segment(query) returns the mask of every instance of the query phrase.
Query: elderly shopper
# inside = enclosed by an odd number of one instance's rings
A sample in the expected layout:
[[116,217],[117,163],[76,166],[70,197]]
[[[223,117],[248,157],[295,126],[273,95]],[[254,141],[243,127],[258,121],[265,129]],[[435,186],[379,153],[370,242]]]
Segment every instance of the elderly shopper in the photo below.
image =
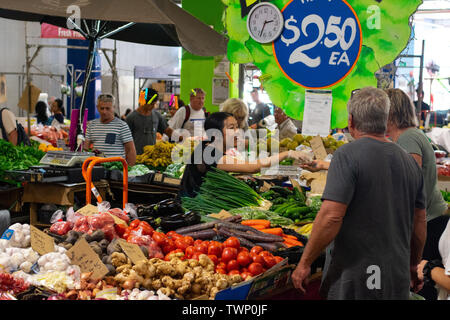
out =
[[[424,179],[424,186],[426,198],[427,228],[427,238],[423,254],[423,258],[427,260],[432,260],[440,258],[439,250],[438,246],[440,238],[448,222],[449,218],[443,214],[447,211],[447,204],[444,200],[437,186],[437,177],[436,160],[434,151],[427,137],[421,130],[417,128],[417,119],[414,106],[412,102],[405,92],[399,89],[387,89],[386,92],[389,96],[391,105],[388,122],[387,132],[391,139],[408,152],[416,161],[422,170]],[[424,291],[420,293],[428,299],[437,299],[437,293],[435,289],[425,285]]]
[[426,219],[422,172],[414,159],[399,146],[385,137],[390,104],[387,94],[377,88],[364,88],[356,93],[348,103],[348,128],[355,141],[343,146],[335,152],[329,168],[326,186],[322,197],[323,204],[315,220],[311,235],[299,263],[292,276],[294,286],[303,291],[311,270],[311,265],[326,248],[326,260],[321,287],[321,294],[328,299],[409,299],[410,284],[416,292],[421,284],[417,276],[417,266],[420,262],[426,237]]

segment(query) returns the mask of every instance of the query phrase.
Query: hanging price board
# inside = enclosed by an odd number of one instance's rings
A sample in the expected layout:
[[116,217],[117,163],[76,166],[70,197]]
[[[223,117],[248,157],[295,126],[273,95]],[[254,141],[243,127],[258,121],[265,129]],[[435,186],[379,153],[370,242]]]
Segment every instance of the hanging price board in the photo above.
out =
[[285,23],[283,33],[273,44],[273,52],[279,67],[292,82],[306,88],[319,89],[330,87],[339,83],[352,71],[360,56],[362,45],[362,31],[360,22],[354,10],[346,0],[291,0],[282,10]]

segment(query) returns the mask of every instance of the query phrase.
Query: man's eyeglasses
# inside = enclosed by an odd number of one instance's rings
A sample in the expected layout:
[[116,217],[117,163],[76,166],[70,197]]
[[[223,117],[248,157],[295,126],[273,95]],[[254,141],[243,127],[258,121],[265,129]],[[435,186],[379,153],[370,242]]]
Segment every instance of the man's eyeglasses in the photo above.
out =
[[354,95],[355,94],[362,89],[356,89],[352,91],[351,94],[351,99]]

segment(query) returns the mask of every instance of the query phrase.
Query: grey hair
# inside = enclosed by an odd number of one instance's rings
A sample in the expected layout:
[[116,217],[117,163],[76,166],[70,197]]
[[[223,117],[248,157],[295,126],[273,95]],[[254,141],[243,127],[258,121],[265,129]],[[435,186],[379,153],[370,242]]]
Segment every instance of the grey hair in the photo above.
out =
[[384,134],[387,129],[387,123],[389,115],[390,105],[390,101],[388,95],[383,90],[371,87],[366,87],[355,93],[348,103],[348,111],[352,116],[353,124],[357,130],[365,133],[380,134]]
[[385,91],[390,98],[391,106],[390,110],[389,115],[388,123],[394,126],[399,129],[409,128],[412,127],[416,127],[418,124],[417,118],[415,112],[415,108],[411,100],[406,93],[399,89],[386,89]]
[[109,93],[103,93],[99,95],[97,99],[97,102],[111,102],[114,107],[115,105],[115,99],[113,95]]

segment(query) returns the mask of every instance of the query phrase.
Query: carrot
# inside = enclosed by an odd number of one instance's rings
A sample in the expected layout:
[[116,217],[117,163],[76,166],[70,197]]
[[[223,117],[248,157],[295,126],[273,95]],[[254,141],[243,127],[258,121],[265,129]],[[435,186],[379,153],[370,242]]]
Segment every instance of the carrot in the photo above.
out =
[[296,246],[303,246],[303,243],[297,240],[290,239],[288,238],[284,238],[285,241],[283,242],[289,244]]
[[283,242],[284,246],[285,244],[287,248],[288,248],[295,246],[291,244],[286,242]]
[[259,230],[262,232],[276,235],[282,236],[283,232],[282,228],[268,228],[266,229]]
[[254,219],[250,220],[244,220],[240,223],[243,225],[249,226],[258,225],[263,225],[267,227],[265,228],[269,228],[270,226],[270,222],[269,220],[257,219]]
[[289,238],[294,240],[298,240],[298,238],[292,235],[283,234],[283,236],[281,237],[285,238]]
[[266,226],[262,225],[251,225],[251,227],[255,229],[260,230],[266,229]]

